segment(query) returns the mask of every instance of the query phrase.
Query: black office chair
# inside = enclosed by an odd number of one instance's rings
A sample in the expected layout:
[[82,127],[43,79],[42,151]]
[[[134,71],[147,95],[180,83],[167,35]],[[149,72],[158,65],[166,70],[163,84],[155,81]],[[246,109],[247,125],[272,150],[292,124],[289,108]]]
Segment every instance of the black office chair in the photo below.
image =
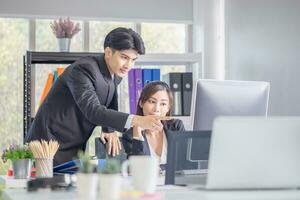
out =
[[[191,164],[186,164],[188,161],[188,154],[196,155],[198,159],[203,160],[208,160],[209,156],[209,151],[211,135],[211,131],[168,131],[167,136],[168,134],[168,144],[166,172],[165,180],[165,184],[175,184],[175,171],[186,169],[191,169]],[[189,149],[187,144],[190,140],[198,142],[196,143],[201,145],[197,146],[193,146],[190,150],[192,152],[188,152]],[[197,163],[192,163],[193,165]]]

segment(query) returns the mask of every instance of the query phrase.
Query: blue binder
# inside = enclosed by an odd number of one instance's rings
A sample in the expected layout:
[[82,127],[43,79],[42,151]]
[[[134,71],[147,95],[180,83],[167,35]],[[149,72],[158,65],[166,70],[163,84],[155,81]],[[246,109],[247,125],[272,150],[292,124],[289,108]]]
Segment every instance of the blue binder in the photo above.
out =
[[55,83],[58,77],[58,73],[57,70],[54,70],[53,74],[54,76],[53,85]]
[[143,81],[143,87],[147,84],[152,81],[152,69],[144,69],[143,68],[142,73],[143,79],[142,77]]
[[152,69],[152,81],[159,81],[160,79],[160,69]]

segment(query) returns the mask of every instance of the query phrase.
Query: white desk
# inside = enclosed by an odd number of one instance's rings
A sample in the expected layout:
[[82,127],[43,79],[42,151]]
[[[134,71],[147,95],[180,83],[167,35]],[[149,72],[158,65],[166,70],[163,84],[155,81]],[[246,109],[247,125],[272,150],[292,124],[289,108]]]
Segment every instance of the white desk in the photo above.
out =
[[[168,200],[259,200],[272,200],[300,200],[300,190],[292,190],[256,191],[210,191],[192,190],[186,187],[174,187],[170,188],[169,186],[158,186],[158,193],[163,194],[161,199]],[[52,192],[49,190],[40,190],[37,192],[33,192],[29,193],[24,189],[8,189],[3,192],[2,196],[3,200],[42,200],[40,199],[49,200],[61,200],[59,199],[68,200],[77,200],[76,191],[70,192]],[[119,200],[126,200],[129,198],[122,198]]]
[[[259,191],[251,190],[246,190],[242,191],[240,190],[232,191],[234,190],[226,191],[208,191],[197,189],[192,189],[196,186],[183,187],[175,186],[157,186],[157,193],[162,194],[160,199],[167,200],[257,200],[255,199],[264,200],[300,200],[300,190],[257,190]],[[7,200],[68,200],[77,200],[76,190],[66,191],[52,191],[49,189],[40,189],[36,192],[27,192],[27,190],[18,188],[19,189],[5,189],[2,193],[0,199]],[[123,189],[129,186],[128,179],[123,181]],[[139,198],[134,198],[120,198],[120,200],[138,199]],[[156,197],[155,200],[159,200]],[[146,199],[149,200],[149,198]]]

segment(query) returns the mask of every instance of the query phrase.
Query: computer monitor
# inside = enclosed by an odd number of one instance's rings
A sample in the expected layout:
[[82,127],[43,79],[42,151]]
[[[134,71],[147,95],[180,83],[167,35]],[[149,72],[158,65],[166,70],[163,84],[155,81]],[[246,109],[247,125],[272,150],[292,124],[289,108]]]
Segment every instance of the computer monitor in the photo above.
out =
[[267,116],[270,85],[268,82],[249,81],[223,80],[211,80],[201,79],[196,82],[194,89],[192,103],[192,124],[193,130],[211,130],[214,119],[218,116]]
[[[214,119],[218,116],[267,116],[270,85],[268,82],[249,81],[223,80],[215,80],[201,79],[195,82],[193,93],[191,115],[192,113],[192,124],[193,130],[206,131],[211,131]],[[187,160],[198,163],[199,168],[207,168],[207,161],[203,155],[203,152],[209,153],[208,149],[210,145],[210,140],[200,140],[196,141],[188,141],[188,147]]]

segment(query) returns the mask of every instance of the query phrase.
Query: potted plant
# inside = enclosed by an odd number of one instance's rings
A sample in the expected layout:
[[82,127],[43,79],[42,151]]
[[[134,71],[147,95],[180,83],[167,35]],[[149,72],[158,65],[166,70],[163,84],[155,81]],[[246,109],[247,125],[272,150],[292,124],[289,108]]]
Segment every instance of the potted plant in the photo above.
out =
[[14,178],[19,179],[25,179],[30,177],[30,171],[31,173],[33,155],[32,151],[30,149],[27,144],[23,145],[19,145],[11,144],[8,148],[3,151],[2,158],[3,162],[7,162],[6,161],[11,159],[13,168]]
[[120,165],[120,161],[116,159],[108,158],[105,163],[104,167],[103,168],[99,168],[99,174],[100,172],[99,179],[100,195],[100,199],[104,199],[113,200],[119,199],[120,190],[121,186]]
[[94,173],[95,171],[95,165],[92,163],[89,155],[81,151],[78,153],[79,161],[78,163],[79,173],[77,173],[77,190],[79,198],[80,199],[96,199],[97,195],[98,181],[98,177],[96,173]]
[[59,50],[63,52],[69,52],[71,40],[71,38],[81,30],[80,27],[79,23],[76,23],[76,24],[72,21],[71,21],[69,17],[66,19],[59,18],[58,20],[54,20],[54,22],[50,23],[50,28],[51,26],[52,31],[58,40]]

